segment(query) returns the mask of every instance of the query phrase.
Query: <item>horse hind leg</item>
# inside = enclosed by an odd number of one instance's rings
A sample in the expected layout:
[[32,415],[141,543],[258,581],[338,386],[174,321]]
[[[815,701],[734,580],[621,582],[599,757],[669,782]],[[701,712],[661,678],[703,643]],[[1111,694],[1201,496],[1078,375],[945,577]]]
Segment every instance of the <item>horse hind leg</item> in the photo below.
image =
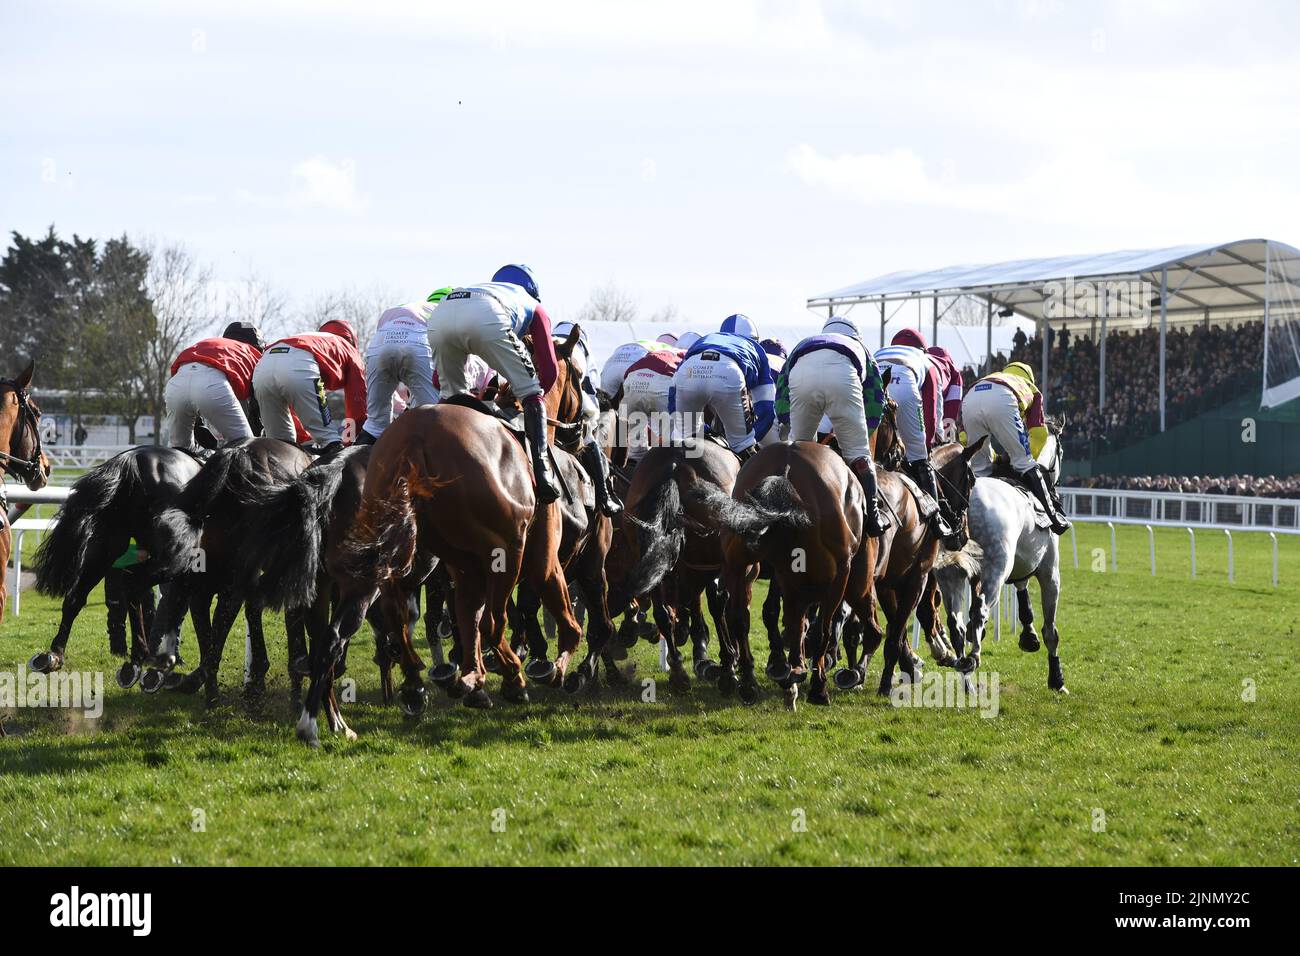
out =
[[1055,561],[1048,560],[1038,574],[1043,608],[1043,639],[1048,651],[1048,687],[1063,694],[1068,694],[1058,653],[1059,635],[1056,624],[1060,585],[1059,570]]
[[1022,651],[1035,652],[1041,648],[1039,637],[1034,627],[1034,615],[1027,581],[1015,585],[1018,614],[1018,619],[1022,627],[1019,637],[1019,646]]

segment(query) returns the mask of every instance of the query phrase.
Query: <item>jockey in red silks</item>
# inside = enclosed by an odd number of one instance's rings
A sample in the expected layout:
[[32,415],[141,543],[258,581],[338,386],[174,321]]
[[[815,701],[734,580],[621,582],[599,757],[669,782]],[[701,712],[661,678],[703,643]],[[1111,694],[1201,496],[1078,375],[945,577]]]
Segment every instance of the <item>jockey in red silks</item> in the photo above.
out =
[[171,366],[171,376],[164,392],[166,413],[161,436],[171,447],[188,448],[193,447],[195,419],[198,415],[218,438],[226,442],[253,437],[258,427],[256,407],[252,399],[252,376],[264,348],[260,331],[248,323],[232,322],[221,336],[203,339],[181,352]]
[[367,398],[364,362],[357,348],[357,336],[346,320],[334,319],[324,323],[317,332],[302,333],[277,340],[267,347],[253,374],[253,387],[260,407],[267,436],[291,442],[295,441],[294,416],[298,418],[323,451],[343,444],[343,436],[329,409],[326,392],[340,390],[344,392],[346,415],[352,426],[347,439],[351,443],[366,420]]

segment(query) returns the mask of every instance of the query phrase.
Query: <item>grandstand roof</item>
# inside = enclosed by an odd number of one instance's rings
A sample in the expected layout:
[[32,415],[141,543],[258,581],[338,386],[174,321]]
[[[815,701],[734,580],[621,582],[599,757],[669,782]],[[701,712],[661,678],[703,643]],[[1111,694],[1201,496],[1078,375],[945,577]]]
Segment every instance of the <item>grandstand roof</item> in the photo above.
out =
[[1068,325],[1093,322],[1092,315],[1057,308],[1066,282],[1110,280],[1116,283],[1138,280],[1148,283],[1151,295],[1142,294],[1145,309],[1159,311],[1162,276],[1166,285],[1166,314],[1263,311],[1270,258],[1275,282],[1277,275],[1300,276],[1300,249],[1267,239],[1245,239],[1218,245],[1188,245],[1146,250],[1127,250],[1100,254],[1020,260],[986,265],[962,265],[927,271],[895,272],[809,298],[807,307],[832,311],[842,306],[912,299],[945,298],[968,295],[991,301],[996,308],[1009,309],[1036,322],[1042,320],[1046,302],[1050,322]]

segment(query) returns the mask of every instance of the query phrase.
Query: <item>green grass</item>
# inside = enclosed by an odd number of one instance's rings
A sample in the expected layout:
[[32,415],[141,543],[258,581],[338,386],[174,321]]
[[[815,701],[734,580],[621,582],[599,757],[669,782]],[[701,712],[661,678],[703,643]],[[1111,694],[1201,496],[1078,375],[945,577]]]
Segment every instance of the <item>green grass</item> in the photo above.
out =
[[[640,673],[657,679],[657,703],[642,703],[638,687],[578,700],[536,689],[531,707],[472,712],[432,692],[433,707],[416,724],[379,705],[368,637],[352,648],[351,674],[359,679],[361,700],[347,709],[358,742],[328,736],[315,753],[296,743],[287,706],[282,629],[271,624],[274,681],[264,711],[250,715],[237,697],[242,641],[235,639],[222,676],[227,700],[210,711],[198,699],[120,691],[113,682],[100,604],[87,607],[70,642],[69,668],[103,670],[108,688],[104,717],[92,725],[49,710],[15,713],[0,752],[0,864],[507,864],[1295,864],[1300,856],[1300,538],[1281,541],[1281,588],[1271,588],[1268,536],[1236,535],[1236,584],[1227,583],[1224,536],[1199,534],[1199,579],[1189,581],[1185,531],[1159,532],[1160,577],[1148,573],[1145,530],[1120,528],[1119,572],[1090,572],[1092,549],[1109,545],[1105,526],[1080,525],[1080,571],[1065,557],[1062,655],[1070,697],[1047,690],[1045,652],[1023,654],[1011,634],[986,645],[982,670],[1000,674],[1000,713],[988,720],[969,710],[897,709],[870,693],[836,694],[831,708],[787,712],[770,683],[754,708],[700,686],[688,698],[673,698],[646,643],[632,652]],[[55,605],[28,592],[23,614],[0,625],[0,670],[13,670],[49,640],[57,621]],[[505,833],[492,830],[497,808],[505,811]],[[192,828],[196,809],[206,814],[206,830]],[[1245,681],[1254,682],[1255,702],[1242,700]],[[1092,828],[1096,809],[1105,813],[1104,833]],[[792,826],[802,809],[807,832]]]

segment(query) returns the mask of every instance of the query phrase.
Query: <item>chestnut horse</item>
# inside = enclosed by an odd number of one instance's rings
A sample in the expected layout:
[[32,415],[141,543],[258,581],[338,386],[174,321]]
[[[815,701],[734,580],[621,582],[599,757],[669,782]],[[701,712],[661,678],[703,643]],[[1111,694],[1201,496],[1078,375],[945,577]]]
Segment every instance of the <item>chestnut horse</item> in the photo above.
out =
[[877,630],[872,589],[877,541],[865,534],[862,486],[836,451],[820,443],[803,441],[769,446],[750,459],[740,471],[730,497],[709,483],[698,483],[688,491],[687,499],[702,502],[722,530],[723,580],[727,595],[727,639],[722,641],[720,689],[725,693],[737,686],[736,665],[740,668],[738,687],[741,700],[752,704],[758,697],[749,633],[752,586],[762,562],[771,570],[772,589],[779,591],[784,610],[784,644],[771,638],[767,674],[785,690],[787,707],[795,708],[799,684],[806,678],[805,643],[810,607],[817,605],[809,702],[821,705],[830,704],[826,676],[829,650],[846,621],[841,606],[846,602],[868,631]]
[[[547,676],[560,684],[582,636],[572,611],[559,551],[564,530],[560,502],[538,506],[528,454],[514,433],[496,416],[457,400],[407,410],[392,423],[372,448],[360,511],[345,541],[326,561],[340,594],[327,642],[312,641],[311,684],[297,728],[300,740],[317,747],[317,714],[343,660],[348,642],[377,598],[389,633],[401,635],[403,683],[399,695],[408,715],[424,710],[423,663],[412,645],[410,607],[405,586],[417,564],[434,556],[445,564],[452,577],[458,636],[461,643],[460,664],[440,664],[430,677],[451,696],[477,708],[490,707],[482,649],[484,641],[494,648],[507,700],[523,703],[529,700],[521,662],[505,637],[508,599],[522,575],[559,625],[559,653]],[[568,357],[579,333],[576,328],[559,350],[559,374],[545,401],[552,424],[561,404],[574,389],[575,371]]]
[[44,455],[39,431],[40,409],[32,399],[29,390],[35,363],[30,363],[16,379],[0,379],[0,622],[2,622],[7,601],[6,570],[12,546],[3,481],[9,474],[19,477],[30,490],[36,491],[45,487],[49,480],[50,466]]

